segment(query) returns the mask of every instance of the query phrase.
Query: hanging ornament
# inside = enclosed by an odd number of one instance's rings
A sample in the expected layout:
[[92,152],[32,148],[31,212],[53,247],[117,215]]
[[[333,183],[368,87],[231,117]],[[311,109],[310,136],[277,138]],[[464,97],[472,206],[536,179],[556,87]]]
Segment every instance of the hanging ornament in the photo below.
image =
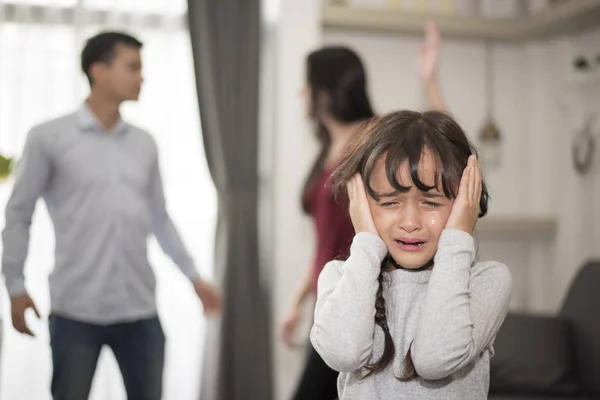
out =
[[594,117],[590,115],[583,127],[574,138],[572,144],[572,157],[574,166],[576,170],[580,175],[584,175],[588,173],[592,165],[595,148],[595,138],[592,129]]
[[492,51],[490,43],[486,43],[486,107],[486,120],[479,134],[479,160],[482,165],[487,168],[497,168],[501,163],[501,133],[493,117],[493,111],[494,87],[493,82],[494,78],[493,69]]

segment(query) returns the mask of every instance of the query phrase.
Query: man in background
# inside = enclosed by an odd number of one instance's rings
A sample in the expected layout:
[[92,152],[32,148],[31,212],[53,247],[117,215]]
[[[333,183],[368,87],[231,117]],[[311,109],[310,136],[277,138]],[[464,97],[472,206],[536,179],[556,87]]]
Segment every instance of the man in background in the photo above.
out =
[[6,224],[3,234],[4,250],[2,258],[2,268],[11,302],[11,314],[14,328],[21,333],[33,335],[26,323],[25,312],[29,307],[39,314],[25,287],[24,266],[28,250],[30,225],[37,200],[43,197],[54,227],[56,240],[55,267],[50,276],[51,313],[49,322],[53,367],[51,390],[54,400],[82,400],[88,397],[101,348],[106,345],[111,348],[119,365],[129,399],[154,400],[161,398],[165,339],[157,313],[155,294],[155,279],[147,258],[147,238],[152,232],[164,251],[190,280],[204,307],[205,315],[221,311],[221,298],[216,289],[201,279],[166,209],[156,145],[150,134],[125,122],[120,116],[119,107],[125,101],[138,99],[142,83],[141,42],[124,33],[106,32],[90,38],[82,51],[81,64],[91,86],[90,95],[77,111],[34,127],[29,133],[22,158],[17,169],[15,185],[6,208]]

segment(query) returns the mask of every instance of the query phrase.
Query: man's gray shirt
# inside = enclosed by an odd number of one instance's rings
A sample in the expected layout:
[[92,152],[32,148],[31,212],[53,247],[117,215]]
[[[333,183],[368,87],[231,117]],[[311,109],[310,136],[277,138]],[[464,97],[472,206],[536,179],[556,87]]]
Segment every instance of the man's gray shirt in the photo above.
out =
[[34,127],[28,136],[23,155],[17,169],[14,188],[6,208],[6,223],[3,235],[2,268],[10,298],[25,293],[24,266],[28,250],[30,225],[37,200],[43,198],[54,226],[56,242],[54,268],[50,276],[51,309],[53,313],[81,321],[100,324],[108,324],[145,318],[156,314],[155,279],[147,258],[147,238],[152,232],[165,253],[171,257],[189,279],[198,279],[198,274],[166,210],[156,145],[149,134],[120,120],[111,133],[104,133],[91,110],[84,104],[77,112]]

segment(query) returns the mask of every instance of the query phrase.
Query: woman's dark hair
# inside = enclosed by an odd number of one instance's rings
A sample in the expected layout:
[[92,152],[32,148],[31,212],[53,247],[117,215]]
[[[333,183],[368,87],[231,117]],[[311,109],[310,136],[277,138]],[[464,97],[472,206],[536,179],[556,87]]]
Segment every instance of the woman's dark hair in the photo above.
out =
[[[386,177],[393,188],[399,192],[407,192],[411,186],[403,186],[398,179],[398,173],[400,166],[407,162],[413,184],[421,191],[428,191],[435,188],[449,198],[456,198],[463,171],[467,165],[469,156],[478,154],[461,128],[452,117],[445,113],[437,111],[429,111],[422,113],[410,111],[397,111],[371,120],[350,144],[344,162],[332,175],[334,192],[338,197],[347,196],[346,185],[357,173],[361,174],[368,195],[377,200],[379,196],[370,185],[372,175],[379,160],[384,160]],[[388,328],[385,303],[383,295],[384,273],[389,266],[389,257],[382,261],[375,306],[376,310],[375,323],[380,326],[384,334],[384,350],[380,359],[365,367],[365,377],[384,370],[393,362],[396,351]],[[426,152],[432,156],[436,165],[434,186],[427,185],[419,178],[419,166],[421,159]],[[410,348],[405,358],[404,375],[399,380],[411,380],[419,377],[413,365]],[[489,195],[485,182],[482,182],[482,192],[480,202],[480,218],[487,214]]]
[[332,46],[322,48],[311,53],[307,58],[307,84],[310,89],[312,106],[311,115],[315,121],[317,138],[320,144],[320,150],[305,182],[302,197],[303,210],[308,213],[307,194],[322,171],[323,165],[329,151],[331,142],[330,134],[320,119],[324,111],[340,122],[348,123],[367,120],[374,116],[367,92],[366,74],[362,62],[356,53],[348,48],[339,46]]

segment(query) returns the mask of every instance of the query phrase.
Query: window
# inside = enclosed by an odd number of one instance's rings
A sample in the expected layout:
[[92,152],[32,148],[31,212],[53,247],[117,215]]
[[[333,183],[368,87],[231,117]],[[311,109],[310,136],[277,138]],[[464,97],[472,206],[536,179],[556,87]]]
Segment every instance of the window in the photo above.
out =
[[[123,29],[138,37],[145,44],[142,51],[145,81],[139,102],[124,104],[122,112],[126,120],[149,131],[157,141],[168,205],[172,218],[203,276],[212,277],[213,234],[216,216],[216,194],[207,168],[201,137],[191,50],[185,22],[186,1],[180,0],[4,0],[0,5],[0,153],[18,157],[22,150],[27,133],[33,125],[75,110],[84,100],[88,90],[87,82],[79,67],[79,55],[85,38],[105,29]],[[1,315],[4,321],[1,363],[0,399],[45,399],[50,397],[51,360],[47,324],[49,308],[48,276],[53,266],[54,236],[49,218],[40,200],[34,218],[26,271],[27,287],[44,318],[39,322],[30,314],[28,320],[37,337],[33,340],[18,334],[10,325],[9,306],[3,283]],[[157,302],[167,341],[163,396],[168,399],[196,399],[198,390],[205,328],[200,303],[186,279],[151,239],[149,256],[157,277]],[[126,399],[120,376],[112,354],[106,350],[101,356],[90,399]],[[4,226],[4,206],[10,193],[12,182],[0,183],[1,225]]]

